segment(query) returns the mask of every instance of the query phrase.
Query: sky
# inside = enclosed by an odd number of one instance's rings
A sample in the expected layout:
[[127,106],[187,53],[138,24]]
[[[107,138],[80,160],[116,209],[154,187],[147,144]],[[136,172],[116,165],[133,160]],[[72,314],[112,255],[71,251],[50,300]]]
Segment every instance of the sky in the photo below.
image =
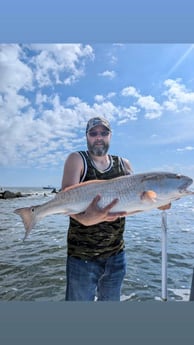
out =
[[75,44],[56,44],[0,44],[0,187],[12,186],[44,186],[51,185],[57,188],[61,186],[64,163],[68,154],[74,151],[87,149],[86,144],[85,129],[88,119],[94,116],[104,116],[110,121],[113,133],[109,153],[119,155],[128,159],[135,173],[153,171],[168,171],[182,173],[194,178],[194,44],[121,44],[117,43]]

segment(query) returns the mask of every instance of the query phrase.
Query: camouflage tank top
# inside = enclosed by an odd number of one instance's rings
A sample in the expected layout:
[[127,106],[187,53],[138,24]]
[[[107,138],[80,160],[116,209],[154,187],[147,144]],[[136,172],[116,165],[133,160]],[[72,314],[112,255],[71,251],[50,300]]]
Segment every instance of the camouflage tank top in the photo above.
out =
[[[69,226],[67,239],[68,247],[68,255],[82,259],[94,260],[96,258],[107,258],[122,251],[124,247],[123,235],[125,223],[125,218],[120,218],[112,222],[102,222],[98,224],[90,226],[85,226],[70,217],[70,221]],[[84,172],[81,178],[80,182],[97,179],[109,179],[125,175],[127,174],[122,159],[117,156],[113,156],[109,155],[110,163],[109,167],[103,172],[99,171],[93,164],[87,151],[80,151],[79,153],[82,157],[84,164]]]

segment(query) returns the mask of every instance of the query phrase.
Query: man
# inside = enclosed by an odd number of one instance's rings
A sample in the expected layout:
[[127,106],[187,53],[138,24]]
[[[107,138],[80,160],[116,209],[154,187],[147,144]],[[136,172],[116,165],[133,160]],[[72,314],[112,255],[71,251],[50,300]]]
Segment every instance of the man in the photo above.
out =
[[[101,195],[97,195],[91,202],[88,208],[82,214],[71,215],[68,232],[67,245],[67,256],[66,273],[67,277],[66,300],[71,301],[92,301],[96,298],[100,301],[119,301],[122,282],[125,275],[126,269],[123,234],[124,230],[126,212],[120,212],[114,213],[110,210],[118,202],[117,198],[108,205],[102,209],[97,206]],[[108,179],[132,173],[132,169],[128,160],[116,156],[108,155],[108,151],[112,134],[110,124],[106,119],[100,117],[96,117],[89,120],[86,127],[87,151],[74,152],[69,155],[65,163],[62,184],[62,189],[75,184],[85,181],[97,179]]]

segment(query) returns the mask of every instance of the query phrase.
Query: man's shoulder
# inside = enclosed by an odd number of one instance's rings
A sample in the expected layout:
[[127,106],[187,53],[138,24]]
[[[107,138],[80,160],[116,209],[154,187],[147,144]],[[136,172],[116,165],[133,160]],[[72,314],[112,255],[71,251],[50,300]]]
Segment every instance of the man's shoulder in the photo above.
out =
[[127,159],[122,157],[118,155],[115,155],[111,154],[110,156],[114,159],[120,161],[125,161],[123,162],[128,161]]
[[129,174],[133,173],[133,170],[131,165],[128,159],[120,156],[115,155],[111,155],[113,159],[114,160],[121,164],[123,167],[126,173]]
[[75,151],[73,152],[72,152],[68,155],[67,160],[71,162],[74,161],[81,161],[82,159],[82,155],[81,157],[80,151]]

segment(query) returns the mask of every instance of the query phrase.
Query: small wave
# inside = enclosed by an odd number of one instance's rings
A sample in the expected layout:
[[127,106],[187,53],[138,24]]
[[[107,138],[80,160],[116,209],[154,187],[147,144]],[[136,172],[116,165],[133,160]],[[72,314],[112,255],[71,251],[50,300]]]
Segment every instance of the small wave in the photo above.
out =
[[134,299],[132,298],[136,296],[136,294],[134,293],[129,294],[131,295],[121,295],[120,300],[121,301],[128,301],[132,299]]
[[190,296],[190,289],[169,289],[169,291],[172,291],[174,295],[175,295],[181,298],[182,301],[188,301]]

